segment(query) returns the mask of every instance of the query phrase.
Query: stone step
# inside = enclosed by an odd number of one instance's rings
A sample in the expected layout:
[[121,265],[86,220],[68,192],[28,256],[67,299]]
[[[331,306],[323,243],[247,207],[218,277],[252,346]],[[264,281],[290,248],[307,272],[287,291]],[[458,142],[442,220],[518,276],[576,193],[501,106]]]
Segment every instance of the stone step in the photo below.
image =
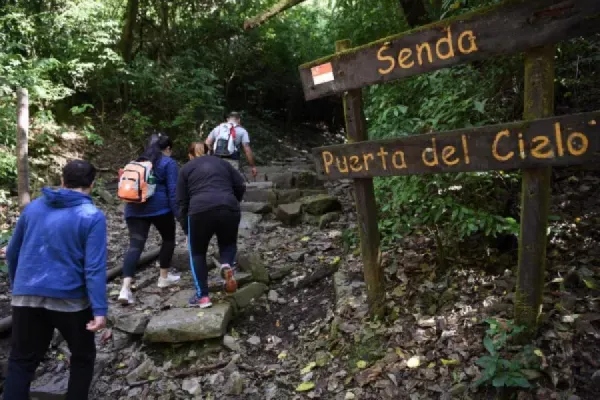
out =
[[240,207],[242,212],[248,212],[256,214],[267,214],[271,212],[272,208],[271,204],[264,202],[250,202],[244,201],[240,203]]
[[262,216],[258,214],[247,212],[242,212],[239,227],[238,235],[243,238],[249,237],[253,234],[255,229],[259,223],[262,219]]
[[228,302],[215,304],[210,308],[203,309],[197,308],[175,308],[164,311],[153,317],[150,321],[146,329],[144,336],[145,341],[153,343],[178,343],[194,341],[200,341],[223,336],[232,317],[233,313],[233,306]]

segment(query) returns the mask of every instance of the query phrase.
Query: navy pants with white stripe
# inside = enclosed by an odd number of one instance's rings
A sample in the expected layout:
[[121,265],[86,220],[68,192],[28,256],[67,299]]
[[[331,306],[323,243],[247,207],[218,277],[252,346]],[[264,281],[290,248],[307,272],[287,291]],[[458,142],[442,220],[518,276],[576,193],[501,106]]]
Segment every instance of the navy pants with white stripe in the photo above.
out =
[[238,230],[241,217],[240,211],[227,208],[217,208],[188,216],[188,243],[190,255],[190,260],[198,297],[208,296],[209,292],[208,283],[208,271],[206,257],[209,244],[212,237],[216,234],[219,248],[220,263],[233,265],[235,260],[237,249],[237,242]]

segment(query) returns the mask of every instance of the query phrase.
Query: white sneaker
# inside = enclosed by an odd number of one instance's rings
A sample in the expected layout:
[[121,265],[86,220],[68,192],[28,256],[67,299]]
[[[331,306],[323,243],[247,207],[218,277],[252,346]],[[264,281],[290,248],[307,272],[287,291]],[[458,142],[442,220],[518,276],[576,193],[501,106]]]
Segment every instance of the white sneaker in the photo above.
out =
[[180,280],[180,276],[169,273],[167,277],[168,278],[164,278],[159,276],[158,283],[158,287],[161,288],[166,288],[175,284]]
[[131,290],[125,287],[123,287],[120,292],[118,299],[119,303],[123,305],[131,305],[135,302],[133,294]]

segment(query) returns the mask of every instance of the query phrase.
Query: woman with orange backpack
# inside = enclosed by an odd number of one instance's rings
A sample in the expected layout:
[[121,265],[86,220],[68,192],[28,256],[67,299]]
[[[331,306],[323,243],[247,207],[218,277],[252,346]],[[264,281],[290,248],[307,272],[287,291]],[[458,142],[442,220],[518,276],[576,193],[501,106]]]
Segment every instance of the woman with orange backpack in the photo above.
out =
[[161,237],[162,243],[159,255],[160,273],[158,280],[158,288],[168,287],[179,281],[181,277],[168,273],[175,246],[176,225],[175,218],[178,214],[178,210],[176,206],[176,188],[178,173],[178,167],[176,161],[171,158],[172,150],[172,140],[167,136],[161,136],[153,142],[139,159],[128,164],[122,173],[119,183],[119,197],[128,203],[125,208],[125,218],[129,233],[130,244],[125,256],[123,266],[123,283],[118,300],[121,304],[130,305],[134,303],[134,297],[131,290],[131,283],[135,273],[135,269],[145,245],[151,225],[155,226]]

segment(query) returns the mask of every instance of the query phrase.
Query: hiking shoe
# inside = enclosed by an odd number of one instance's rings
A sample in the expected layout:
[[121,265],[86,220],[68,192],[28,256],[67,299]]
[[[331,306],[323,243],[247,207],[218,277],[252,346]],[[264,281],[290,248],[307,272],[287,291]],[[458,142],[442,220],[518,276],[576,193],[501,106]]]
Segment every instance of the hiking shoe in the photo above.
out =
[[123,287],[120,292],[118,299],[118,302],[122,304],[123,305],[131,305],[135,302],[133,294],[131,290],[125,287]]
[[222,264],[221,267],[220,273],[225,282],[225,292],[232,293],[236,291],[238,286],[236,279],[235,281],[235,276],[233,268],[228,264]]
[[195,307],[203,308],[207,308],[212,307],[212,303],[209,297],[210,296],[205,296],[199,297],[198,295],[194,295],[189,301],[188,305]]
[[174,285],[180,280],[180,276],[169,273],[167,277],[168,278],[164,278],[159,276],[158,283],[158,287],[161,288],[166,288],[170,286]]

